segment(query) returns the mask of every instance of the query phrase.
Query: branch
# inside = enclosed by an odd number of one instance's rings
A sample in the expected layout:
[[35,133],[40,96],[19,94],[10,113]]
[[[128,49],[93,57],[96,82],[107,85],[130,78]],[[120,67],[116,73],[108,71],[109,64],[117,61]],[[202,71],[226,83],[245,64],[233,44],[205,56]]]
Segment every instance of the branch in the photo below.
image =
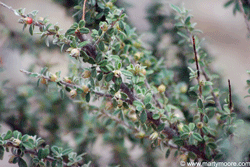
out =
[[[15,8],[14,10],[11,6],[8,6],[2,2],[0,0],[0,5],[10,10],[16,14]],[[22,15],[21,16],[25,18],[28,16]]]
[[229,107],[231,114],[233,111],[232,100],[231,87],[230,80],[228,79],[229,95]]
[[83,9],[82,20],[86,21],[85,20],[85,16],[86,4],[87,0],[84,0]]
[[[33,155],[38,156],[38,153],[36,151],[28,149],[25,149],[24,152],[25,154],[29,154]],[[8,142],[4,145],[2,146],[9,147],[13,147],[19,149],[20,149],[20,147],[15,145],[11,142]],[[48,156],[43,159],[50,162],[56,161],[56,159],[52,158],[54,157]],[[63,161],[62,164],[63,162],[63,166],[67,167],[67,163]]]
[[250,33],[250,23],[248,21],[247,16],[244,11],[243,5],[241,1],[242,0],[238,0],[239,5],[240,9],[243,14],[245,23],[247,27],[248,32]]

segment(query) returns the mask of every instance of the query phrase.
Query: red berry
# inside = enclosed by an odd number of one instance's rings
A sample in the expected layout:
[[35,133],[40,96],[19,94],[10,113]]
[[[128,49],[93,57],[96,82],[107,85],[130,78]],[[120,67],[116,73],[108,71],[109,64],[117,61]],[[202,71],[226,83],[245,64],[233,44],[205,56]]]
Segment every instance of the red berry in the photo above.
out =
[[27,25],[28,24],[32,24],[33,23],[33,19],[29,17],[28,17],[25,19]]

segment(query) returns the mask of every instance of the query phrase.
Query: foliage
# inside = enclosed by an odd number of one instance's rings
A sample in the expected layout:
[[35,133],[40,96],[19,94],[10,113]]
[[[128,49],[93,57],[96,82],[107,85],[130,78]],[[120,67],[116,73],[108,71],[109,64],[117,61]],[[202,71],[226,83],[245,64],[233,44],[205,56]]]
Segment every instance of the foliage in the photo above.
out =
[[[0,159],[9,148],[13,155],[10,159],[9,163],[17,163],[21,166],[28,166],[23,157],[26,153],[31,155],[32,164],[43,166],[81,166],[98,165],[95,155],[88,155],[87,147],[95,142],[99,132],[103,137],[105,142],[113,146],[113,160],[110,165],[132,166],[137,164],[130,159],[124,140],[128,140],[135,145],[140,145],[144,151],[145,164],[155,166],[154,153],[157,148],[163,150],[167,146],[166,159],[174,149],[176,156],[184,156],[186,161],[212,161],[225,160],[227,154],[221,146],[221,141],[234,137],[236,126],[244,121],[237,119],[235,111],[237,107],[233,104],[230,81],[225,102],[221,101],[220,97],[223,93],[219,88],[218,79],[209,66],[211,59],[205,49],[202,48],[202,43],[197,34],[202,32],[195,28],[196,23],[190,22],[193,16],[183,7],[179,7],[171,4],[170,6],[175,12],[168,15],[164,14],[156,15],[154,11],[159,10],[161,6],[160,2],[153,4],[149,11],[148,21],[152,24],[151,32],[155,38],[150,41],[151,49],[146,49],[134,29],[125,21],[126,15],[123,10],[114,5],[115,0],[109,1],[97,0],[99,1],[87,1],[85,18],[75,23],[63,34],[58,25],[51,24],[47,18],[36,18],[38,12],[34,11],[26,15],[22,8],[14,11],[20,18],[19,23],[24,24],[24,29],[28,26],[31,36],[37,28],[41,37],[49,47],[51,36],[54,45],[58,45],[62,51],[66,51],[69,55],[69,76],[63,78],[60,71],[54,74],[50,72],[48,66],[43,67],[40,72],[19,70],[31,77],[37,78],[36,84],[32,83],[19,88],[13,101],[15,105],[14,110],[5,104],[5,98],[9,92],[1,91],[0,106],[4,120],[15,130],[0,135]],[[37,115],[43,115],[42,126],[49,134],[48,143],[53,143],[51,147],[35,135],[41,128],[33,121],[38,119]],[[62,140],[63,132],[71,133],[77,146],[78,155],[71,149],[62,149],[68,147]],[[31,109],[29,100],[35,100],[39,105],[34,113]],[[83,1],[79,1],[79,6],[74,7],[82,17]],[[162,34],[170,34],[171,44],[166,44]],[[18,111],[18,117],[7,115],[8,111]],[[176,53],[169,53],[167,49],[177,47]],[[175,55],[179,61],[170,61],[169,57]],[[34,19],[31,24],[25,21],[27,17]],[[99,102],[98,108],[93,102]],[[169,25],[163,24],[167,22],[174,23]],[[5,89],[6,82],[1,85]],[[92,38],[86,38],[87,33]],[[164,48],[159,47],[163,42]],[[84,160],[83,155],[87,152]],[[44,93],[47,88],[48,92]]]

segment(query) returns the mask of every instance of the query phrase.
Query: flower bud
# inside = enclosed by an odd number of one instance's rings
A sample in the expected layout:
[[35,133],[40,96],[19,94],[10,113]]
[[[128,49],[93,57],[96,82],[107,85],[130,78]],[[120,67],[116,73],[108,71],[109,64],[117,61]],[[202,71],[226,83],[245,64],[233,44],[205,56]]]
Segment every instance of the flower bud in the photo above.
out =
[[149,138],[150,140],[154,140],[158,138],[159,135],[158,132],[156,132],[156,131],[152,133]]
[[136,64],[135,67],[135,75],[137,75],[141,72],[141,68],[140,64]]
[[158,88],[158,91],[161,93],[165,92],[166,88],[162,83]]
[[70,94],[71,98],[75,98],[77,95],[77,91],[74,89],[73,88],[70,92]]
[[152,63],[148,60],[145,60],[144,65],[148,67],[150,67]]
[[134,42],[133,44],[135,48],[140,48],[141,46],[141,44],[137,42]]
[[184,94],[185,93],[187,92],[187,86],[188,85],[184,84],[180,87],[180,92]]
[[202,122],[198,122],[196,125],[198,129],[201,129],[203,127],[203,123]]
[[90,90],[88,86],[84,85],[83,84],[82,88],[84,92],[84,93],[88,93]]
[[83,72],[82,75],[83,78],[90,78],[91,74],[92,73],[88,70],[87,70]]
[[108,30],[108,26],[106,22],[104,22],[100,27],[103,32],[104,30],[104,32]]
[[41,81],[41,83],[46,85],[47,84],[47,80],[45,78],[41,78],[40,83]]
[[143,55],[143,53],[142,52],[138,52],[134,54],[134,58],[136,61],[140,60],[140,59]]
[[113,8],[113,3],[112,2],[108,2],[104,5],[107,7],[111,9]]
[[119,90],[118,92],[116,92],[114,96],[116,99],[117,100],[121,99],[121,94]]
[[68,77],[64,77],[64,81],[68,83],[72,83],[72,82]]
[[117,102],[118,104],[117,105],[120,109],[123,105],[123,101],[122,100],[118,100]]
[[179,131],[183,131],[183,123],[179,123],[181,124],[177,124],[179,125],[177,127]]
[[54,82],[59,78],[54,74],[53,73],[50,77],[50,79],[53,83]]
[[20,145],[21,141],[22,140],[17,139],[13,139],[13,145],[18,146]]
[[80,56],[80,50],[75,48],[71,50],[70,55],[71,56],[76,58]]
[[145,133],[144,132],[140,132],[136,134],[135,137],[138,138],[144,138],[145,137]]
[[115,77],[118,78],[121,76],[121,71],[120,70],[116,70],[114,71],[113,72]]
[[134,113],[135,114],[130,114],[129,117],[133,122],[137,121],[138,119],[136,114]]
[[141,69],[141,73],[145,76],[146,74],[146,70],[145,69]]

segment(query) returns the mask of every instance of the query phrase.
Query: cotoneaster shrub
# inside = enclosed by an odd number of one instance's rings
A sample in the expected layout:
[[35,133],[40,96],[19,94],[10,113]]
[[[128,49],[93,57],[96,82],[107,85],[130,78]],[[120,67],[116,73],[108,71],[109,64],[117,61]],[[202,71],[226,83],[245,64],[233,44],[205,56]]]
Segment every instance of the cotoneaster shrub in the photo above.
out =
[[[154,3],[149,10],[148,19],[152,26],[151,32],[155,38],[150,40],[150,48],[146,49],[133,27],[127,23],[124,9],[116,6],[114,1],[88,1],[80,1],[74,9],[79,10],[76,14],[80,19],[63,32],[58,25],[51,24],[47,18],[37,17],[37,11],[26,14],[23,9],[15,10],[1,2],[1,5],[10,9],[19,17],[19,23],[23,25],[26,32],[26,26],[30,34],[38,33],[48,46],[53,45],[58,45],[62,52],[67,52],[70,60],[68,76],[61,76],[59,71],[54,74],[49,71],[50,66],[45,63],[41,71],[34,71],[21,69],[20,71],[30,76],[31,82],[36,80],[36,84],[32,83],[19,88],[14,95],[15,109],[18,113],[18,118],[5,113],[14,110],[5,104],[5,98],[9,93],[1,89],[1,104],[3,120],[14,129],[0,135],[0,159],[6,151],[12,153],[9,162],[25,166],[29,164],[36,166],[98,166],[98,157],[88,153],[88,147],[94,144],[100,133],[106,143],[112,145],[114,158],[110,165],[130,166],[139,164],[130,160],[129,151],[126,147],[125,140],[128,140],[135,145],[140,145],[144,152],[144,163],[152,166],[156,165],[155,151],[159,148],[164,151],[166,159],[173,151],[175,157],[179,157],[185,161],[226,161],[228,150],[221,146],[224,140],[232,140],[235,136],[235,128],[244,121],[235,117],[237,117],[232,99],[230,80],[228,80],[228,88],[226,92],[228,97],[221,99],[220,81],[209,65],[212,59],[202,47],[201,42],[197,35],[202,32],[194,28],[196,24],[191,22],[192,15],[184,7],[180,7],[170,4],[174,12],[168,15],[155,12],[161,7],[161,3]],[[63,132],[69,132],[77,146],[74,150],[62,141]],[[31,112],[29,105],[30,98],[40,105],[36,112]],[[49,133],[46,141],[39,137],[40,126]],[[171,41],[168,47],[164,42],[163,34],[169,34]],[[168,52],[169,46],[177,48],[173,54]],[[168,56],[176,56],[176,61],[169,61]],[[26,162],[25,155],[30,155],[31,162]],[[42,117],[42,125],[35,124]],[[2,82],[2,87],[5,88],[6,82]]]

